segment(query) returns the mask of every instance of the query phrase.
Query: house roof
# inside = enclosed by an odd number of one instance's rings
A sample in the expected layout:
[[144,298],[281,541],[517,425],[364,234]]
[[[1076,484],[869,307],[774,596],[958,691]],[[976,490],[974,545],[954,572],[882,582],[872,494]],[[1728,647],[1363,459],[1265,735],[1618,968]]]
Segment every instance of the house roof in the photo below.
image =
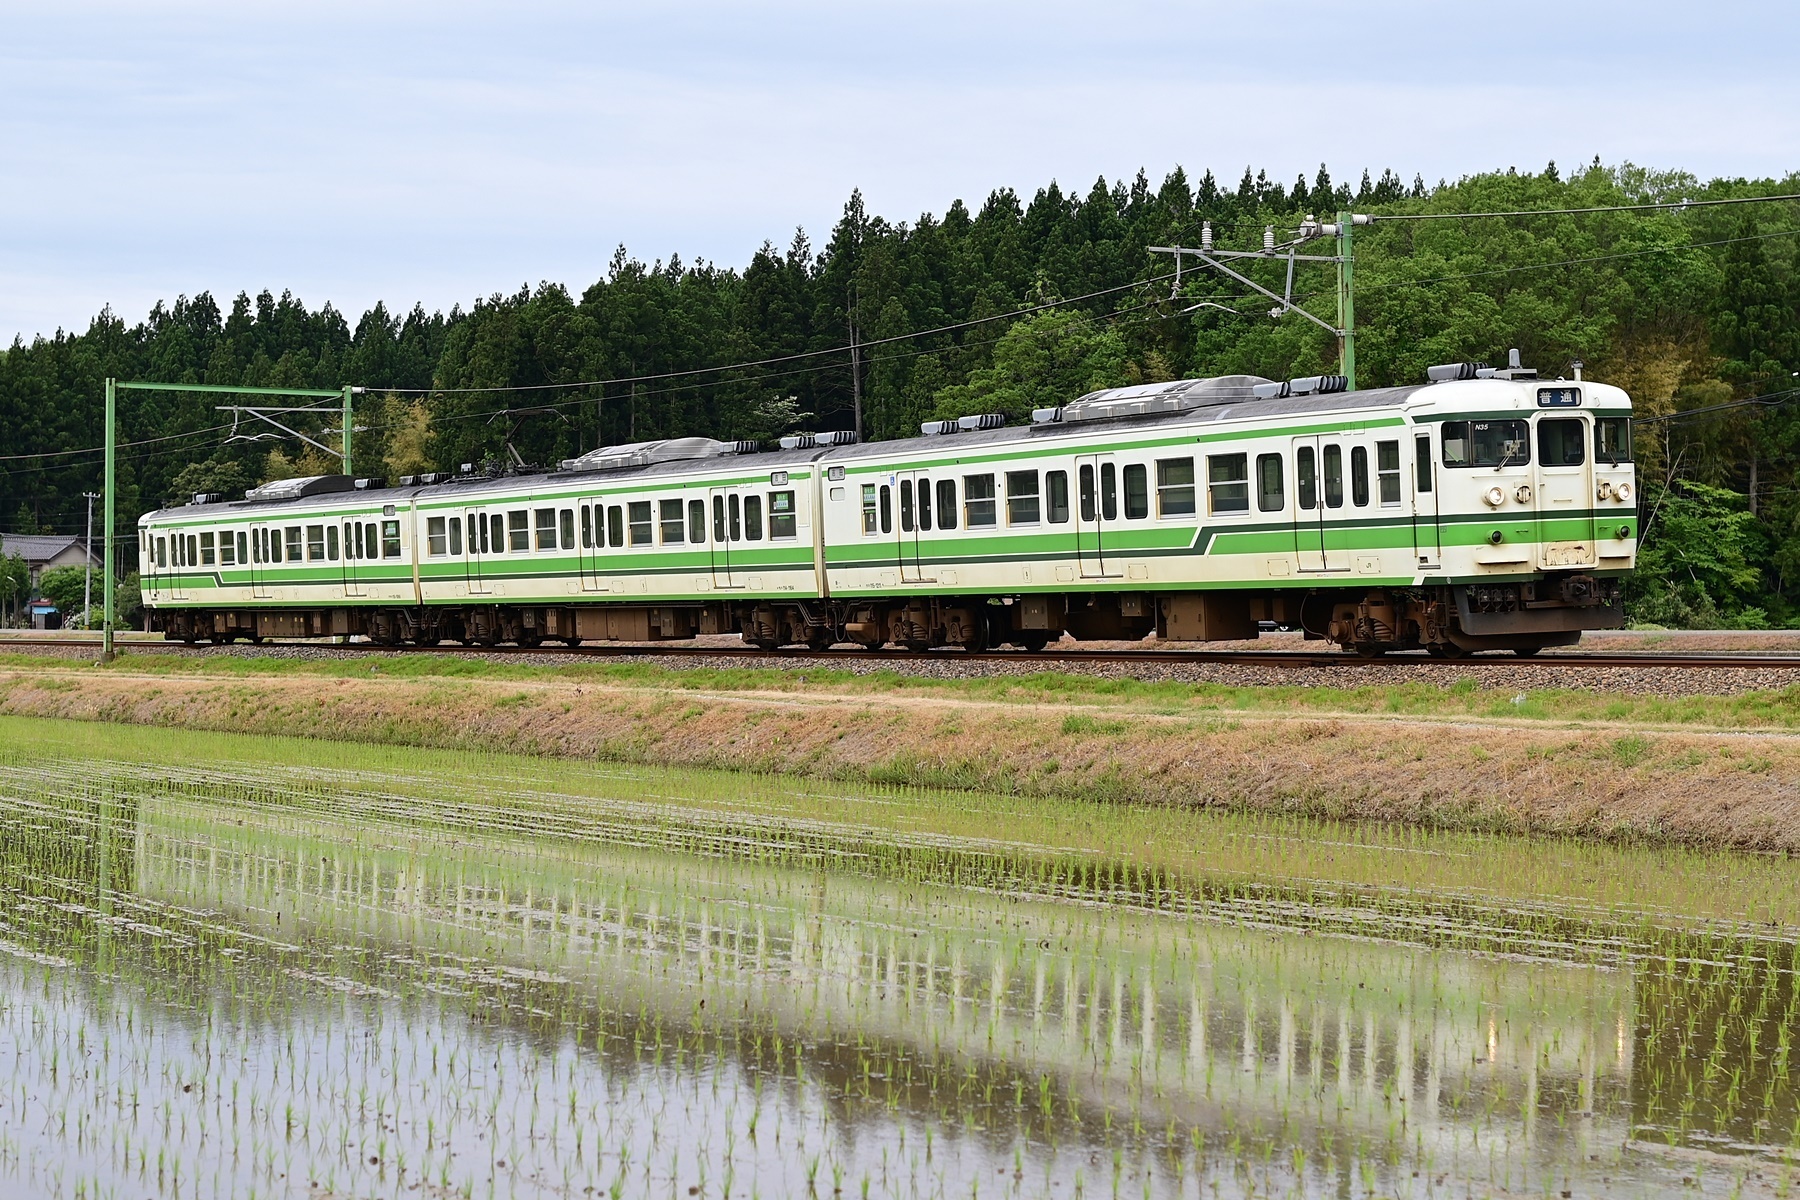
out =
[[82,539],[76,536],[62,535],[40,535],[0,534],[0,555],[19,555],[29,564],[38,564],[48,562],[72,549],[80,552]]

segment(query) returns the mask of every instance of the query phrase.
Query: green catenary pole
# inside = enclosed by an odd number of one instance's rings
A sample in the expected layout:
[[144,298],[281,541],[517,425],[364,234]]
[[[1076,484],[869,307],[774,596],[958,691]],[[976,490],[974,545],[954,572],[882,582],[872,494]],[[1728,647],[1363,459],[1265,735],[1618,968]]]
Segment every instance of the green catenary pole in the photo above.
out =
[[116,381],[109,377],[105,382],[104,526],[103,601],[103,662],[114,662],[114,625],[115,603],[114,570],[114,533],[116,502]]
[[353,475],[352,458],[352,399],[353,389],[347,384],[342,390],[342,474]]
[[1338,215],[1339,234],[1338,309],[1341,333],[1340,350],[1340,371],[1346,376],[1348,390],[1354,390],[1357,385],[1356,377],[1353,287],[1353,265],[1352,231],[1354,224],[1354,214],[1348,211],[1340,211]]

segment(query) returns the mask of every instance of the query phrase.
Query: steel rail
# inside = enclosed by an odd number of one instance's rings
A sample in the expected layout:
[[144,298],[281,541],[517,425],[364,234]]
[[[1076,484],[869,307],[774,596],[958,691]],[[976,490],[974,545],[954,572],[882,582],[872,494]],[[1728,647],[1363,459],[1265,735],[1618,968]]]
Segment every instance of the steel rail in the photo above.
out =
[[[890,662],[900,664],[925,662],[1122,663],[1273,666],[1282,668],[1333,667],[1425,666],[1435,668],[1548,666],[1585,669],[1614,668],[1800,669],[1800,655],[1776,653],[1656,653],[1553,651],[1523,658],[1506,652],[1447,658],[1405,652],[1372,657],[1336,650],[1086,650],[1072,649],[965,651],[951,648],[923,651],[900,649],[836,649],[668,646],[649,644],[540,645],[536,647],[460,645],[386,645],[367,642],[339,643],[305,639],[271,639],[262,643],[232,642],[241,649],[303,647],[343,654],[398,653],[515,655],[550,655],[585,658],[677,657],[731,659],[777,659],[801,662]],[[82,648],[102,646],[99,638],[0,637],[0,650],[7,646]],[[217,648],[214,643],[133,639],[116,642],[119,649],[196,652]]]

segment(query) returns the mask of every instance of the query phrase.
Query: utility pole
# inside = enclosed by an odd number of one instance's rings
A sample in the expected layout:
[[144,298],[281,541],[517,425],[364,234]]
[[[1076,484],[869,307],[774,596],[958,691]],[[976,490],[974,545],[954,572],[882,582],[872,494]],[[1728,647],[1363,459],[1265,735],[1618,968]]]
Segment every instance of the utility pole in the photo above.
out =
[[116,502],[116,381],[109,376],[105,381],[105,425],[103,541],[104,547],[103,578],[103,663],[111,663],[115,660],[114,633],[115,591],[113,575],[115,510]]
[[91,623],[92,528],[93,502],[101,494],[84,491],[83,495],[87,502],[86,509],[86,531],[84,541],[85,560],[84,565],[84,596],[83,617],[84,621]]
[[860,370],[860,349],[854,311],[854,298],[848,314],[853,390],[854,431],[859,444],[863,439],[863,406]]
[[342,390],[342,439],[341,443],[342,475],[353,475],[352,458],[353,406],[352,396],[355,389],[347,384]]
[[[1340,329],[1340,353],[1341,371],[1346,377],[1348,390],[1356,390],[1355,329],[1353,287],[1354,263],[1352,245],[1352,230],[1358,222],[1357,216],[1348,211],[1339,211],[1338,216],[1338,306]],[[1367,223],[1368,217],[1361,217],[1361,223]]]

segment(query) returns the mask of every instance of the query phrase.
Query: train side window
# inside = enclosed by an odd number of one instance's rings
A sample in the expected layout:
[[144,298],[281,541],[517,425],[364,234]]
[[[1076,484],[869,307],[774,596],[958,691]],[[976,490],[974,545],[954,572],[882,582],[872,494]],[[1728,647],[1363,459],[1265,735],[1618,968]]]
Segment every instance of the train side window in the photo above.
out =
[[1285,506],[1285,486],[1282,455],[1276,453],[1260,454],[1257,459],[1258,507],[1261,512],[1281,511]]
[[387,558],[397,558],[401,556],[401,543],[400,524],[398,520],[384,520],[382,524],[382,557]]
[[1415,488],[1420,493],[1430,493],[1433,489],[1433,469],[1431,439],[1429,432],[1415,436]]
[[451,556],[459,556],[463,554],[461,518],[452,516],[448,520],[448,530],[449,552]]
[[334,562],[339,561],[340,555],[339,526],[331,525],[326,527],[327,547],[327,560]]
[[1128,464],[1124,468],[1125,515],[1127,519],[1145,519],[1149,512],[1148,485],[1148,469],[1142,464]]
[[529,514],[526,510],[514,510],[507,513],[507,550],[514,552],[528,552],[530,548],[530,537]]
[[1325,503],[1328,508],[1342,508],[1344,501],[1344,475],[1342,447],[1336,444],[1326,444],[1322,451],[1324,494]]
[[763,529],[762,497],[752,494],[745,496],[743,501],[746,539],[752,541],[762,541]]
[[879,528],[877,487],[873,484],[863,484],[861,491],[861,517],[862,531],[865,536],[878,534]]
[[198,537],[194,535],[187,535],[187,565],[192,566],[199,565],[198,546]]
[[914,495],[913,482],[908,479],[899,480],[901,531],[907,533],[914,532],[915,527],[914,518]]
[[1249,509],[1248,459],[1246,454],[1208,455],[1208,476],[1209,512],[1213,514],[1247,513]]
[[505,552],[505,518],[499,513],[489,515],[488,521],[489,535],[484,538],[483,551],[498,554]]
[[1035,525],[1041,521],[1041,500],[1039,474],[1036,470],[1006,472],[1006,492],[1008,525]]
[[584,503],[580,507],[581,531],[581,548],[586,549],[592,549],[594,545],[593,531],[593,506]]
[[927,479],[921,478],[916,481],[918,529],[923,532],[932,529],[932,483]]
[[624,509],[618,505],[612,505],[607,508],[607,523],[608,545],[612,548],[621,548],[625,545],[624,530]]
[[380,557],[380,544],[378,538],[378,525],[372,522],[366,525],[366,542],[367,556],[372,559]]
[[156,537],[154,546],[155,562],[158,569],[166,569],[168,564],[167,559],[167,540],[163,537]]
[[1584,465],[1586,456],[1586,435],[1582,420],[1573,418],[1545,419],[1538,422],[1538,449],[1540,465],[1550,467]]
[[892,532],[892,488],[888,485],[884,484],[879,487],[879,499],[880,527],[882,534]]
[[769,509],[769,534],[771,539],[792,538],[797,536],[797,517],[795,503],[795,492],[791,490],[770,492],[768,496]]
[[220,565],[225,566],[235,565],[236,558],[232,531],[227,530],[218,532],[218,549]]
[[[1190,516],[1196,514],[1194,459],[1190,458],[1157,460],[1157,509],[1159,517]],[[1240,467],[1245,456],[1239,455]]]
[[1614,466],[1632,461],[1632,435],[1630,418],[1622,417],[1604,417],[1596,419],[1595,428],[1595,457],[1597,462],[1604,462]]
[[1297,449],[1296,460],[1297,488],[1297,505],[1300,510],[1307,511],[1315,509],[1318,504],[1318,487],[1316,453],[1312,446],[1303,446]]
[[243,530],[236,533],[237,553],[238,561],[241,566],[248,561],[247,535]]
[[1101,464],[1100,475],[1100,511],[1101,519],[1108,521],[1116,520],[1118,515],[1117,500],[1117,479],[1115,465],[1109,462]]
[[1047,507],[1047,516],[1050,523],[1067,523],[1070,518],[1070,504],[1068,476],[1067,471],[1048,471],[1045,476]]
[[954,530],[957,526],[957,487],[954,479],[941,479],[936,484],[937,497],[936,510],[937,529],[945,530]]
[[324,561],[325,555],[324,526],[320,525],[307,526],[307,557],[309,561]]
[[542,508],[535,510],[535,536],[536,549],[540,551],[557,549],[557,516],[555,508]]
[[264,531],[266,539],[264,562],[271,564],[281,562],[281,539],[279,529],[269,529]]
[[992,474],[963,476],[964,506],[964,524],[966,528],[991,527],[996,526],[995,479]]
[[741,514],[741,500],[739,494],[733,493],[727,496],[727,509],[729,521],[729,531],[730,541],[735,542],[742,540]]
[[302,561],[302,527],[298,526],[285,527],[284,533],[285,539],[285,557],[287,561],[292,562]]
[[561,538],[561,548],[565,550],[575,549],[574,511],[570,509],[560,509],[559,514],[559,519]]
[[1402,503],[1399,446],[1399,441],[1388,440],[1376,442],[1376,462],[1379,500],[1381,507],[1396,507]]
[[1089,464],[1084,464],[1079,467],[1079,498],[1081,519],[1085,522],[1092,522],[1096,520],[1097,513],[1096,504],[1095,474],[1094,467]]
[[215,532],[207,531],[199,534],[200,560],[202,565],[215,565]]
[[685,531],[683,503],[680,499],[664,499],[659,502],[659,520],[661,541],[666,545],[683,543]]
[[629,502],[628,509],[630,545],[634,546],[652,544],[652,507],[649,501]]
[[688,501],[688,540],[696,544],[705,544],[706,538],[705,503],[698,499]]
[[1370,501],[1369,463],[1366,448],[1362,446],[1354,446],[1351,450],[1351,491],[1353,504],[1358,507],[1367,507]]
[[448,554],[447,519],[439,516],[427,518],[427,555],[433,557],[441,557]]

